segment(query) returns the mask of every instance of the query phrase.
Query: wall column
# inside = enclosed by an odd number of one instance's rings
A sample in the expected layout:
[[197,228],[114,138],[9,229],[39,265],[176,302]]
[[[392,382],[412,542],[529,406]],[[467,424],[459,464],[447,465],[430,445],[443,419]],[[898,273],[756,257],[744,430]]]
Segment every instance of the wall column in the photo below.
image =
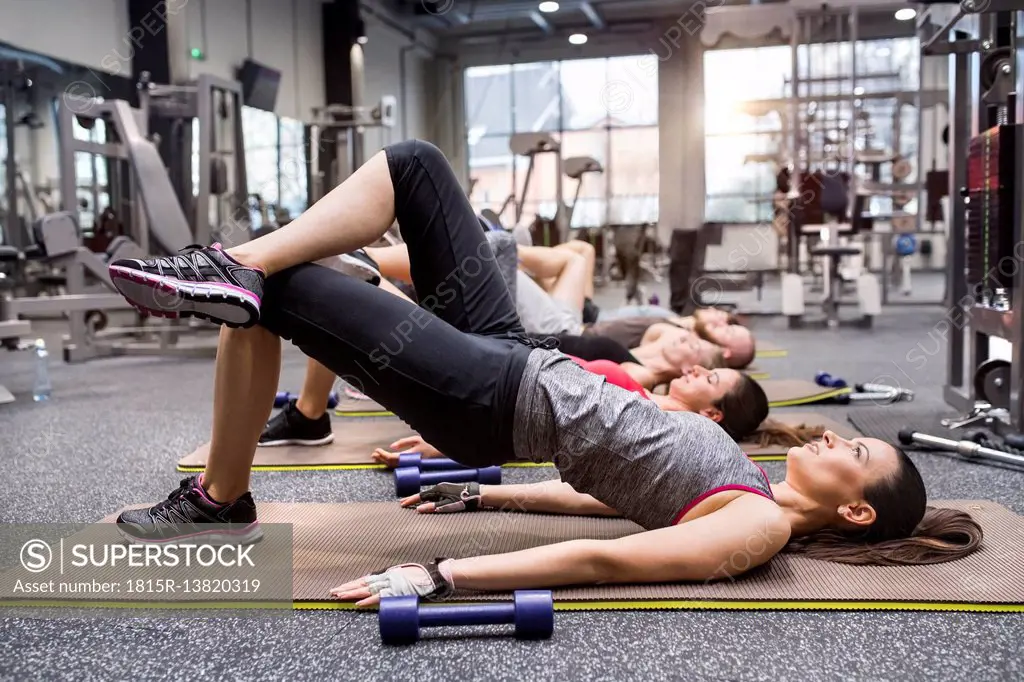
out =
[[658,42],[650,50],[658,60],[660,170],[659,225],[659,241],[667,246],[673,230],[697,230],[704,222],[706,190],[704,172],[705,167],[703,49],[699,33],[682,20],[666,26]]

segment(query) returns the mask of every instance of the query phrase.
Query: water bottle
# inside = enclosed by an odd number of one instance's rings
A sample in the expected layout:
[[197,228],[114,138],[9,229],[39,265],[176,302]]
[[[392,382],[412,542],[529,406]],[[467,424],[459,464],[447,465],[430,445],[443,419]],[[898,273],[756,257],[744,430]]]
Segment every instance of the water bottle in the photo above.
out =
[[33,398],[35,402],[46,401],[51,397],[52,391],[52,386],[49,375],[48,368],[48,353],[44,339],[37,339],[34,345],[34,350],[36,358],[36,376],[33,391]]

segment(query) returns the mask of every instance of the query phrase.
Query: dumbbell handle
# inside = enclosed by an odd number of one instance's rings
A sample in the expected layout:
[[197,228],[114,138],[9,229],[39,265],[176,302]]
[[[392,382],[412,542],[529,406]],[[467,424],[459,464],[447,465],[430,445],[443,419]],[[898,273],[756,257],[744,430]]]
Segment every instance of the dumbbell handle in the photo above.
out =
[[419,623],[421,627],[481,625],[500,624],[511,624],[515,622],[515,609],[514,604],[506,602],[491,604],[425,606],[419,607]]
[[468,482],[488,479],[495,475],[500,476],[502,470],[498,467],[488,467],[479,469],[464,469],[445,471],[421,472],[420,477],[420,482],[421,486],[445,482]]
[[869,383],[855,385],[859,392],[876,393],[886,393],[894,391],[907,398],[912,398],[914,395],[913,391],[889,385]]
[[424,471],[446,471],[467,469],[469,468],[453,460],[446,458],[425,458],[419,453],[404,453],[399,455],[398,467],[414,467]]

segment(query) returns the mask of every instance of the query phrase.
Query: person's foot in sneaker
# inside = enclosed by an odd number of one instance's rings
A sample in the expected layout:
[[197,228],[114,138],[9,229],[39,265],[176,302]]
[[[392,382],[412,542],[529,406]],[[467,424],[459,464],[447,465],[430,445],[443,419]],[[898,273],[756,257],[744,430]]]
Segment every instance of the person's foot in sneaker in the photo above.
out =
[[262,540],[262,532],[257,519],[255,503],[250,493],[246,493],[231,503],[223,504],[213,501],[201,486],[201,474],[182,480],[179,488],[170,494],[166,500],[148,509],[125,510],[117,519],[117,529],[129,542],[142,544],[153,543],[183,542],[209,544],[250,544]]
[[334,441],[330,416],[326,412],[316,419],[311,419],[303,414],[297,407],[296,401],[292,400],[288,402],[280,412],[270,419],[261,435],[258,443],[259,447],[273,447],[290,445],[309,446],[319,446],[328,444]]
[[376,287],[380,282],[381,276],[378,263],[361,248],[352,252],[338,256],[338,270],[348,275],[365,281]]
[[170,318],[195,317],[234,327],[250,327],[258,323],[265,276],[260,270],[243,265],[230,257],[217,245],[210,247],[191,246],[175,256],[150,259],[124,259],[113,262],[108,267],[113,284],[122,295],[137,308],[151,315]]

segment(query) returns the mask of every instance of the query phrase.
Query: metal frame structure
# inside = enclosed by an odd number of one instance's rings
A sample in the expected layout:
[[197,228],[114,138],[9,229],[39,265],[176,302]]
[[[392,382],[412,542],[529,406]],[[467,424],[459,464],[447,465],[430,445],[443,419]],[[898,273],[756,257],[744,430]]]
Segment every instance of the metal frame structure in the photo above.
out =
[[[197,119],[199,133],[198,192],[192,201],[192,126],[186,126],[181,141],[184,151],[180,168],[173,168],[180,203],[185,207],[195,243],[206,244],[216,241],[231,246],[247,241],[250,235],[247,176],[241,115],[244,98],[242,88],[238,82],[203,73],[190,85],[165,85],[149,83],[148,73],[143,73],[139,84],[141,117],[148,122],[151,116],[188,121]],[[230,167],[232,190],[228,196],[228,212],[220,198],[211,192],[214,159],[227,158],[233,162]],[[224,146],[219,124],[221,106],[226,100],[231,128],[229,145]],[[214,206],[217,212],[211,223],[211,210]]]
[[[168,176],[147,133],[146,116],[121,100],[96,100],[81,108],[88,114],[76,114],[63,102],[58,109],[59,159],[61,170],[61,191],[72,228],[64,233],[57,248],[50,244],[40,244],[48,264],[63,270],[66,277],[66,294],[44,298],[9,296],[0,300],[0,330],[10,323],[24,324],[23,317],[67,315],[70,333],[64,339],[64,358],[66,362],[79,362],[101,357],[125,355],[165,355],[195,357],[209,357],[216,353],[216,347],[179,344],[180,336],[194,326],[172,320],[167,324],[141,324],[123,328],[97,329],[88,318],[96,311],[130,311],[132,306],[113,288],[104,258],[81,245],[77,225],[77,173],[75,159],[77,153],[98,155],[130,166],[131,170],[125,178],[129,188],[111,187],[111,195],[121,193],[131,201],[130,239],[137,245],[138,256],[149,253],[157,240],[164,249],[175,249],[186,245],[190,239],[189,228]],[[100,143],[75,138],[73,122],[76,116],[105,121],[111,134],[109,141]],[[161,226],[160,239],[151,239],[150,226]],[[142,340],[146,335],[157,340],[148,342]],[[45,242],[46,236],[36,235]],[[168,239],[178,240],[169,245]]]
[[[309,124],[311,183],[310,190],[312,204],[324,196],[326,183],[334,187],[365,162],[362,135],[365,128],[392,129],[395,124],[396,97],[385,95],[376,106],[371,108],[358,106],[332,105],[314,109],[314,121]],[[344,130],[346,135],[334,138],[336,149],[328,182],[325,183],[325,175],[320,168],[324,134],[328,130]],[[348,168],[341,168],[342,158],[346,161]]]
[[[999,47],[1010,48],[1012,69],[1005,74],[1013,80],[1016,92],[1024,92],[1024,38],[1024,11],[1020,11],[1020,3],[1006,0],[988,0],[984,13],[971,15],[963,2],[952,18],[933,33],[922,37],[922,52],[927,55],[949,55],[949,98],[950,209],[948,237],[948,315],[951,334],[948,340],[947,379],[943,397],[949,405],[966,413],[977,409],[980,405],[973,386],[973,371],[989,358],[989,340],[993,337],[1006,339],[1012,346],[1010,374],[1010,406],[1007,414],[994,413],[993,426],[1002,431],[1021,432],[1024,428],[1024,328],[1024,269],[1018,261],[1012,280],[1012,299],[1007,306],[998,301],[978,300],[969,289],[966,277],[966,200],[961,191],[967,184],[968,143],[972,137],[1000,122],[1018,123],[1024,120],[1024,101],[1010,97],[1000,103],[987,101],[981,87],[981,69],[984,56]],[[1016,138],[1015,169],[1016,197],[1024,196],[1024,140],[1019,134]],[[1015,244],[1021,244],[1024,237],[1024,207],[1017,200],[1013,220]],[[998,13],[1010,21],[1010,45],[998,45]]]

